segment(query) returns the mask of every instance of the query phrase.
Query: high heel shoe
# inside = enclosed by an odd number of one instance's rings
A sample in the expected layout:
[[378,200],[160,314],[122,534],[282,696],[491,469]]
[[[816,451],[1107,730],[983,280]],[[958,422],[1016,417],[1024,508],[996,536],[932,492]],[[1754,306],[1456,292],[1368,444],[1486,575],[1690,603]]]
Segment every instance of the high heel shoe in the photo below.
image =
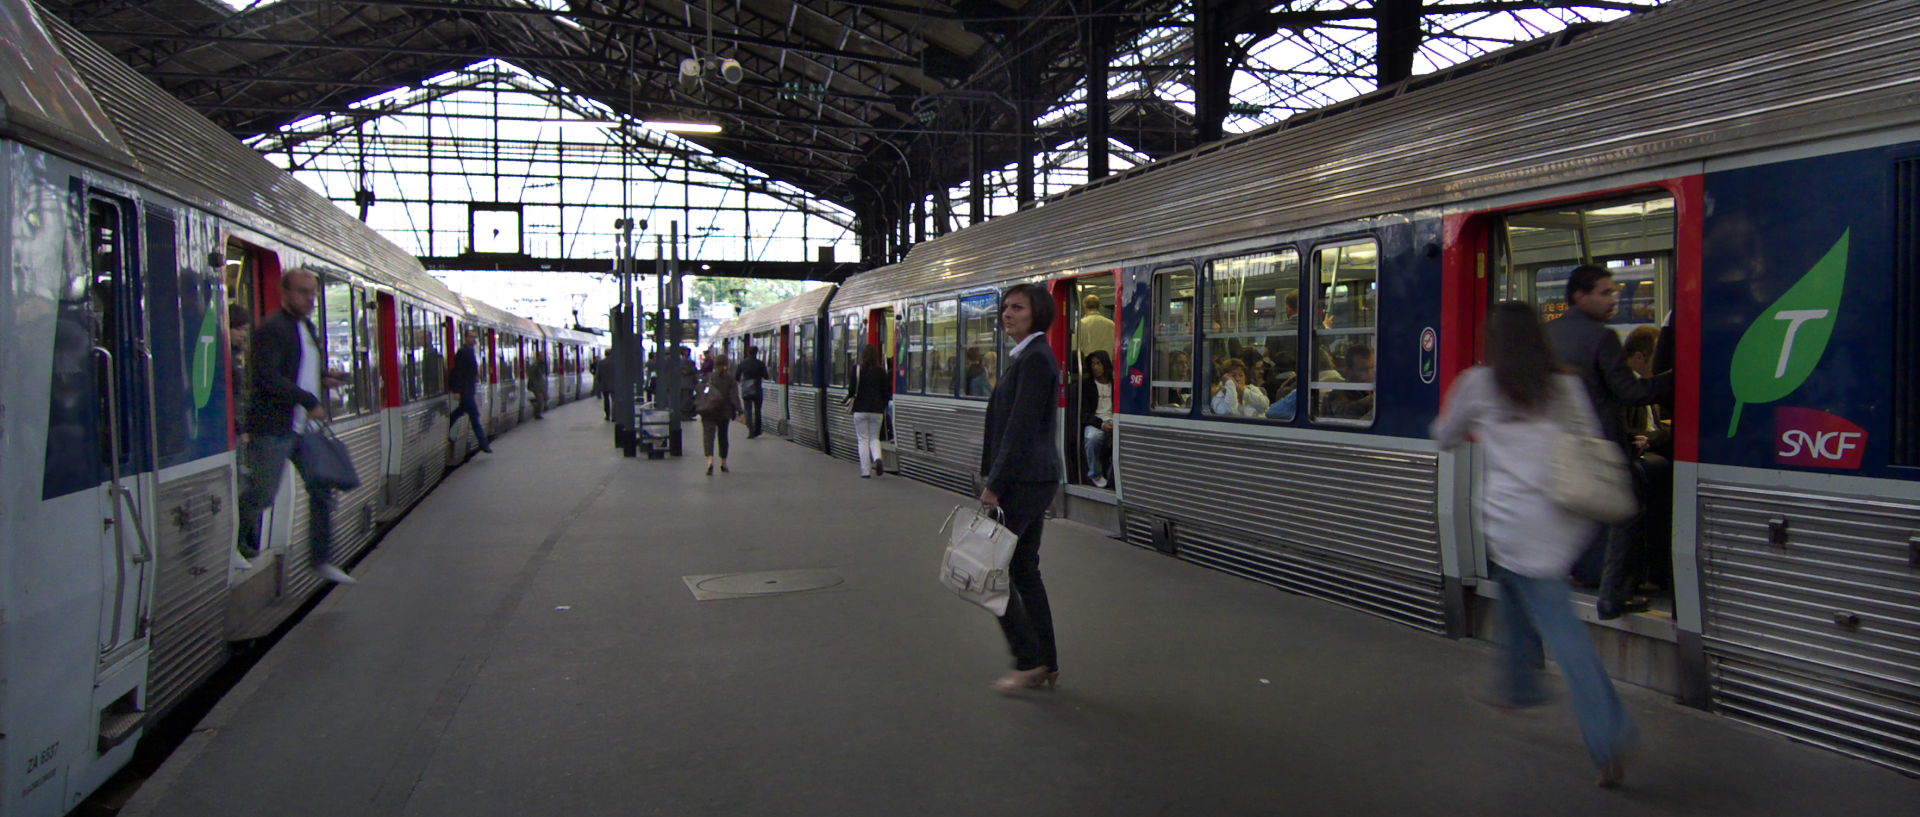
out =
[[1051,690],[1056,687],[1059,673],[1043,666],[1023,671],[1016,670],[994,681],[991,685],[995,690],[1009,694],[1027,689],[1046,689]]
[[714,467],[712,463],[708,463],[706,469],[705,474],[711,476],[714,472]]

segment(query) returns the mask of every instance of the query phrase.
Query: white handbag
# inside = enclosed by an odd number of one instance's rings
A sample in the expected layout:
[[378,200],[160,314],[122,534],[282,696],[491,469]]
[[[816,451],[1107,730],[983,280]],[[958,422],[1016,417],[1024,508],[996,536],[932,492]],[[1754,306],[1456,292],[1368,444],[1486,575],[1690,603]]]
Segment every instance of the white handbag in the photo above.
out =
[[1005,517],[999,508],[982,506],[970,511],[957,505],[941,528],[949,534],[949,540],[941,561],[940,581],[963,599],[983,607],[997,616],[1005,615],[1010,593],[1009,566],[1018,537],[994,516]]
[[1631,474],[1621,447],[1611,440],[1589,436],[1574,422],[1577,415],[1566,402],[1570,397],[1562,388],[1555,401],[1555,413],[1561,432],[1553,447],[1550,465],[1549,497],[1557,505],[1574,514],[1603,523],[1619,523],[1629,519],[1639,510]]

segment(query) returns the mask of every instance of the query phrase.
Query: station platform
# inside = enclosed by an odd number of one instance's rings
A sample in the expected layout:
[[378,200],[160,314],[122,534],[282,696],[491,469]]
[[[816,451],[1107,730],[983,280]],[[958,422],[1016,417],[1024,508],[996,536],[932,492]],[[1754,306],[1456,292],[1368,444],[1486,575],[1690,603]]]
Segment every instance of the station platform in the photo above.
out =
[[1914,815],[1920,781],[1622,686],[1644,741],[1621,790],[1598,790],[1563,695],[1535,717],[1505,715],[1471,702],[1490,676],[1495,650],[1483,641],[1454,641],[1132,547],[1076,522],[1050,521],[1042,553],[1063,658],[1059,690],[1007,697],[987,688],[1009,660],[991,616],[948,595],[935,579],[942,519],[965,497],[892,475],[862,481],[853,465],[771,436],[749,441],[736,426],[731,473],[706,476],[694,424],[682,459],[621,458],[594,405],[576,402],[516,431],[452,474],[352,570],[360,584],[334,589],[247,674],[120,813],[134,817],[262,815],[967,815],[1630,815]]

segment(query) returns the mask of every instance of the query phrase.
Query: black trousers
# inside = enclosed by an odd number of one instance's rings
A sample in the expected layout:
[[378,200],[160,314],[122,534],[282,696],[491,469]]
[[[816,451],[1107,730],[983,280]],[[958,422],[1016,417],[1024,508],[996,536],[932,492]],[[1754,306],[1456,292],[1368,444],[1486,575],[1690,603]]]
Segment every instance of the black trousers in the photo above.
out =
[[749,431],[749,438],[757,437],[762,433],[761,424],[763,396],[757,395],[756,396],[743,398],[746,421]]
[[1053,671],[1059,670],[1052,615],[1040,571],[1038,552],[1041,544],[1045,512],[1053,500],[1057,487],[1054,483],[1016,483],[999,499],[1008,527],[1019,536],[1010,564],[1011,593],[1006,612],[998,621],[1014,658],[1014,669],[1024,671],[1044,666]]
[[700,417],[702,429],[703,456],[712,457],[715,452],[715,440],[717,435],[718,442],[719,458],[724,461],[729,455],[728,426],[731,424],[729,420],[719,417],[701,414]]

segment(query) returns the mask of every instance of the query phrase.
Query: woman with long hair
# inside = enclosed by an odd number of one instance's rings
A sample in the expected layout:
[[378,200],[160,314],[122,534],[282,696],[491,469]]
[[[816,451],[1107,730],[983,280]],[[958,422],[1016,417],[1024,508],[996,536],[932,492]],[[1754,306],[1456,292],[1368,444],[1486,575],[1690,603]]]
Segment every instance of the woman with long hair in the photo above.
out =
[[729,472],[727,460],[729,452],[728,429],[731,421],[743,411],[741,399],[727,359],[724,355],[713,355],[712,360],[712,371],[706,378],[701,391],[695,402],[696,411],[701,418],[703,451],[707,462],[706,475],[713,475],[716,436],[718,445],[720,471]]
[[993,388],[988,401],[980,473],[984,487],[978,501],[1002,511],[1004,524],[1019,537],[1009,568],[1011,591],[1006,613],[998,619],[1014,658],[1013,670],[994,682],[992,687],[1005,693],[1054,686],[1059,670],[1050,608],[1040,574],[1038,557],[1044,514],[1055,494],[1062,472],[1056,448],[1055,399],[1060,367],[1045,334],[1057,314],[1054,302],[1043,287],[1031,283],[1010,287],[1000,298],[999,318],[1009,344],[1007,369]]
[[1105,350],[1095,350],[1086,356],[1086,377],[1082,380],[1080,408],[1086,478],[1096,488],[1105,488],[1108,484],[1107,474],[1113,428],[1113,375],[1111,358]]
[[1601,431],[1578,376],[1561,373],[1536,311],[1530,304],[1508,300],[1493,307],[1485,331],[1486,364],[1467,369],[1453,383],[1431,433],[1444,449],[1454,448],[1473,436],[1486,460],[1485,490],[1481,494],[1483,529],[1499,586],[1504,652],[1495,705],[1508,711],[1530,708],[1546,702],[1536,667],[1544,641],[1563,671],[1590,758],[1599,771],[1599,785],[1616,787],[1624,778],[1623,755],[1635,738],[1635,730],[1581,621],[1575,617],[1567,583],[1568,572],[1591,537],[1593,523],[1560,507],[1548,495],[1554,446],[1566,431],[1597,437]]
[[880,432],[890,398],[891,383],[886,368],[882,363],[878,345],[868,344],[862,349],[854,390],[848,399],[852,402],[853,424],[858,442],[857,449],[862,479],[877,473],[884,473],[879,438]]

